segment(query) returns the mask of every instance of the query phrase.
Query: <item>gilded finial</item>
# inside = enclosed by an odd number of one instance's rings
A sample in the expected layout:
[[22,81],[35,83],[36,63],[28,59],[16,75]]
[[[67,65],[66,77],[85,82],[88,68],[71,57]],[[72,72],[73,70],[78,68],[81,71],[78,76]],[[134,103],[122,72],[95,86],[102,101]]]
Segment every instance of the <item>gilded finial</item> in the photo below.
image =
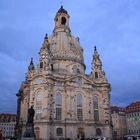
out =
[[33,62],[33,58],[31,58],[30,65],[28,67],[29,72],[30,70],[34,70],[35,68]]
[[33,64],[33,58],[31,56],[31,60],[30,64]]
[[97,51],[97,49],[95,45],[94,47],[94,51]]
[[46,32],[45,39],[48,39],[48,34]]

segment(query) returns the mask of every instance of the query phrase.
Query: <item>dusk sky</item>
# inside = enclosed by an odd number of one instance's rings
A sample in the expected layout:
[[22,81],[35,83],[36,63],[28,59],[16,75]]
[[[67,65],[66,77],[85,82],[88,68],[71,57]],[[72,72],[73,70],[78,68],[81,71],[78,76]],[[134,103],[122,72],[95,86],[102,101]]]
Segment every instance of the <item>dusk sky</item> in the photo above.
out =
[[[94,47],[96,45],[102,61],[104,71],[112,89],[111,93],[111,105],[126,106],[132,102],[140,100],[140,0],[64,0],[63,5],[70,15],[70,27],[73,35],[80,38],[80,43],[84,51],[84,61],[86,65],[86,73],[89,74],[91,70],[91,65]],[[54,28],[54,17],[61,5],[61,0],[0,0],[0,113],[16,113],[17,99],[16,94],[20,88],[21,82],[25,80],[25,76],[31,57],[33,57],[35,65],[38,64],[39,57],[38,53],[44,39],[45,34],[51,35]]]

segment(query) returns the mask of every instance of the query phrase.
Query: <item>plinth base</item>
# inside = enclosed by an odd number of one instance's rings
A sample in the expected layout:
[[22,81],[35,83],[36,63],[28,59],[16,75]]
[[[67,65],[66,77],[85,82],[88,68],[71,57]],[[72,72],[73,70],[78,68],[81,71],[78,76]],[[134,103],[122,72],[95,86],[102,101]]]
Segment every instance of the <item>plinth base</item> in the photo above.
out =
[[34,129],[34,125],[32,124],[27,124],[26,127],[25,134],[24,132],[23,138],[35,138]]

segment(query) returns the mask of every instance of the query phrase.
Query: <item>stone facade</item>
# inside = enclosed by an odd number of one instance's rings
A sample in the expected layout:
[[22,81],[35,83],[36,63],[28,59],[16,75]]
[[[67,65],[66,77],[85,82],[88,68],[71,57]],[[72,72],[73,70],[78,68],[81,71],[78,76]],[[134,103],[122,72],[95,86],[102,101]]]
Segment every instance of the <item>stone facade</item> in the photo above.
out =
[[21,128],[17,132],[17,136],[20,137],[24,133],[27,120],[27,112],[29,107],[33,106],[35,111],[34,124],[35,133],[37,139],[41,139],[45,140],[54,139],[69,138],[73,140],[79,137],[84,138],[99,136],[104,136],[110,139],[112,138],[111,120],[110,111],[110,85],[105,77],[105,73],[102,69],[102,63],[99,57],[96,47],[95,46],[93,59],[92,64],[92,70],[90,75],[85,74],[85,66],[83,58],[83,50],[80,45],[79,39],[72,36],[69,25],[69,19],[70,17],[65,9],[61,6],[56,15],[54,20],[55,22],[55,27],[51,36],[49,37],[46,35],[43,43],[39,53],[39,63],[36,69],[33,63],[33,58],[31,61],[26,76],[26,80],[22,84],[18,94],[17,95],[18,99],[17,120],[17,127]]

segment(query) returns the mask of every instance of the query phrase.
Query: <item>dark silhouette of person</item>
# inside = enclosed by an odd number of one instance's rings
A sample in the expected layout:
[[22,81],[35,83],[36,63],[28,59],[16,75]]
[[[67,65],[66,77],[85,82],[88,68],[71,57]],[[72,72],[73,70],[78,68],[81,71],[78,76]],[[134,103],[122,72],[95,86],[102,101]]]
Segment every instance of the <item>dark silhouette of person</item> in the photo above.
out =
[[30,106],[32,107],[28,109],[28,117],[27,124],[33,124],[33,121],[35,112],[33,108],[33,106]]

